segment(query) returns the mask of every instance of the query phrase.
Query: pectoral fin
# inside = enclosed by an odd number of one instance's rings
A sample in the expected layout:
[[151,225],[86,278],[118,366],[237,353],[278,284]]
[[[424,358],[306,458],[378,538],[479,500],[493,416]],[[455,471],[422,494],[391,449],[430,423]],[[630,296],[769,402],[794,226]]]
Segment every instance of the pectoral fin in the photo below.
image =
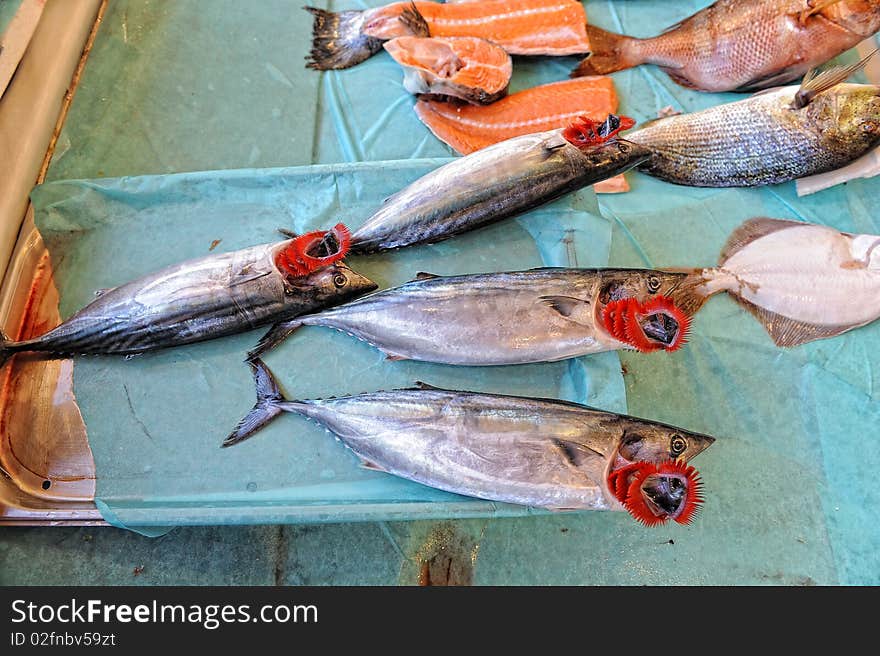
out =
[[370,461],[364,460],[361,463],[361,468],[373,471],[386,472],[386,470],[380,466]]
[[247,283],[270,274],[271,270],[260,270],[254,269],[252,265],[246,265],[232,276],[229,285],[231,287]]
[[551,295],[539,297],[539,301],[546,306],[565,318],[580,324],[586,324],[592,322],[591,302],[572,297]]
[[798,14],[801,25],[805,25],[807,21],[810,17],[818,14],[827,8],[839,3],[842,0],[809,0],[807,8],[803,10]]
[[582,444],[558,438],[552,439],[552,441],[564,458],[573,466],[579,469],[596,464],[596,459],[600,460],[603,468],[605,464],[605,456],[598,452]]

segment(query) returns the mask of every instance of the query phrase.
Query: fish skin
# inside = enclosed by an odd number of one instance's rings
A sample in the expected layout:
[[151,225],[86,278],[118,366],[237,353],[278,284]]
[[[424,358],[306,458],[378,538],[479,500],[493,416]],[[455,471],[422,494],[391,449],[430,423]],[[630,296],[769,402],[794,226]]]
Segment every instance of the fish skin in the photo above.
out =
[[[431,389],[394,390],[324,400],[286,401],[265,366],[260,360],[253,364],[258,386],[258,403],[224,443],[225,447],[243,440],[284,411],[300,414],[327,428],[369,466],[435,488],[479,498],[544,508],[623,510],[606,483],[611,468],[629,462],[626,456],[655,463],[677,457],[689,460],[713,444],[712,437],[645,420],[592,409],[582,405],[553,400]],[[683,437],[686,447],[679,455],[671,445]]]
[[745,187],[775,184],[839,168],[858,158],[880,142],[880,87],[872,85],[840,84],[817,95],[807,107],[797,110],[791,108],[799,87],[793,86],[766,92],[737,102],[720,105],[698,112],[673,116],[658,120],[628,134],[627,139],[652,150],[655,155],[639,170],[672,183],[702,187]]
[[[380,49],[382,41],[402,36],[426,36],[439,37],[462,36],[478,37],[494,42],[513,55],[557,55],[584,54],[591,50],[586,34],[586,16],[582,4],[568,0],[487,0],[469,3],[442,3],[419,0],[414,3],[400,2],[361,11],[332,12],[307,8],[315,17],[312,49],[307,66],[320,70],[347,68],[365,60]],[[421,15],[415,20],[407,20],[404,12],[410,12],[413,3]]]
[[[38,337],[18,342],[0,341],[0,362],[14,352],[30,351],[61,355],[82,354],[126,355],[190,343],[241,332],[347,300],[377,288],[376,284],[340,263],[320,269],[303,278],[291,279],[284,276],[274,265],[274,255],[290,241],[266,244],[222,254],[217,254],[176,264],[105,292],[55,328]],[[336,288],[337,276],[345,276],[344,287]]]
[[544,204],[567,193],[624,172],[648,159],[651,155],[650,150],[617,139],[587,150],[581,150],[565,141],[559,129],[510,139],[453,161],[427,174],[390,198],[362,225],[352,233],[351,253],[366,253],[437,241],[486,225]]
[[[691,273],[633,269],[580,269],[548,268],[517,272],[478,274],[418,279],[395,288],[380,291],[338,307],[299,317],[290,323],[290,332],[303,325],[324,326],[340,330],[373,345],[392,357],[458,365],[481,366],[519,364],[560,360],[610,350],[631,348],[605,330],[601,315],[606,303],[623,298],[636,298],[642,304],[659,295],[670,297],[687,315],[693,315],[707,298],[694,289],[703,279]],[[265,342],[252,353],[252,358],[267,350]]]
[[880,30],[880,0],[842,0],[801,21],[801,14],[810,8],[809,0],[720,0],[654,38],[638,39],[610,33],[591,26],[587,28],[594,53],[579,65],[573,75],[605,74],[642,64],[656,64],[682,86],[711,92],[750,91],[783,85],[799,78],[808,70],[832,59]]
[[384,43],[383,47],[404,69],[404,88],[413,94],[456,98],[477,105],[493,103],[506,95],[512,72],[512,60],[504,50],[488,41],[473,37],[434,37],[430,38],[408,37],[399,37]]

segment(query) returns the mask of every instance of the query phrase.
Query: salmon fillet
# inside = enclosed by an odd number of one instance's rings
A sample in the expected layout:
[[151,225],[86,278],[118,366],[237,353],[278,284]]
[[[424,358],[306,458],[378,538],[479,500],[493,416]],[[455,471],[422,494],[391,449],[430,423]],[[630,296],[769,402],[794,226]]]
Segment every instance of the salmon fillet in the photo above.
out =
[[[563,55],[590,52],[590,47],[586,32],[586,15],[582,4],[569,0],[485,0],[480,2],[464,2],[448,4],[420,1],[414,3],[427,25],[430,36],[472,36],[487,39],[501,46],[510,54],[527,55]],[[411,34],[410,28],[398,18],[412,3],[398,2],[368,12],[362,33],[373,38],[386,39]]]
[[472,37],[437,37],[431,38],[399,37],[383,43],[385,50],[405,69],[404,86],[410,93],[455,97],[474,104],[486,104],[491,103],[506,95],[512,72],[512,62],[510,56],[500,47],[483,39]]
[[[610,114],[617,112],[618,100],[612,78],[597,76],[578,78],[539,86],[512,94],[488,106],[475,106],[429,100],[419,100],[414,107],[417,115],[435,136],[461,154],[466,155],[498,142],[520,135],[565,127],[581,114],[593,120],[602,121]],[[629,187],[622,175],[595,185],[596,192],[613,193],[628,191]]]

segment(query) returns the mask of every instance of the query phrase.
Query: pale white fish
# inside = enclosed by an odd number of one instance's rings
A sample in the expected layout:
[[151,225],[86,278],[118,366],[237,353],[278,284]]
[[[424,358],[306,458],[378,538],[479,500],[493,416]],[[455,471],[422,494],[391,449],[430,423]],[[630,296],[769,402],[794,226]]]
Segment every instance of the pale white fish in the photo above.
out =
[[770,218],[756,218],[745,222],[731,236],[721,255],[719,266],[702,271],[706,296],[726,290],[762,323],[778,346],[791,346],[839,334],[866,324],[880,317],[880,236],[843,233],[825,226]]

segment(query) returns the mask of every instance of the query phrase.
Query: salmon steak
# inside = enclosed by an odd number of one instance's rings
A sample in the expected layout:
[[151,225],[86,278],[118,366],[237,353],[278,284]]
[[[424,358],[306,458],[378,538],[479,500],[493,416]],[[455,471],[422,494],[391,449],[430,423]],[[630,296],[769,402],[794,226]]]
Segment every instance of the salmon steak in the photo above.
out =
[[506,95],[512,72],[512,62],[509,54],[497,45],[476,37],[399,37],[384,43],[384,48],[404,69],[404,88],[412,94],[460,99],[478,105],[491,103]]
[[442,3],[420,0],[415,2],[399,2],[372,9],[345,11],[337,13],[311,7],[306,7],[314,16],[313,43],[307,66],[319,70],[348,68],[363,61],[379,51],[383,42],[402,36],[441,37],[477,37],[494,42],[510,54],[523,55],[560,55],[583,54],[591,52],[586,30],[586,16],[582,3],[571,0],[488,0],[477,2]]
[[[414,108],[419,117],[435,136],[460,154],[466,155],[512,137],[564,127],[580,115],[599,121],[617,111],[618,99],[612,79],[604,76],[578,78],[539,86],[512,94],[488,106],[467,106],[455,103],[432,100],[419,100]],[[628,191],[626,180],[621,175],[598,183],[595,187],[597,192],[610,193]]]
[[591,55],[580,64],[571,75],[602,75],[644,64],[656,64],[682,86],[710,92],[751,91],[784,85],[801,77],[811,68],[821,65],[880,31],[880,0],[719,0],[653,38],[639,39],[604,31],[591,25],[586,28],[592,47]]

